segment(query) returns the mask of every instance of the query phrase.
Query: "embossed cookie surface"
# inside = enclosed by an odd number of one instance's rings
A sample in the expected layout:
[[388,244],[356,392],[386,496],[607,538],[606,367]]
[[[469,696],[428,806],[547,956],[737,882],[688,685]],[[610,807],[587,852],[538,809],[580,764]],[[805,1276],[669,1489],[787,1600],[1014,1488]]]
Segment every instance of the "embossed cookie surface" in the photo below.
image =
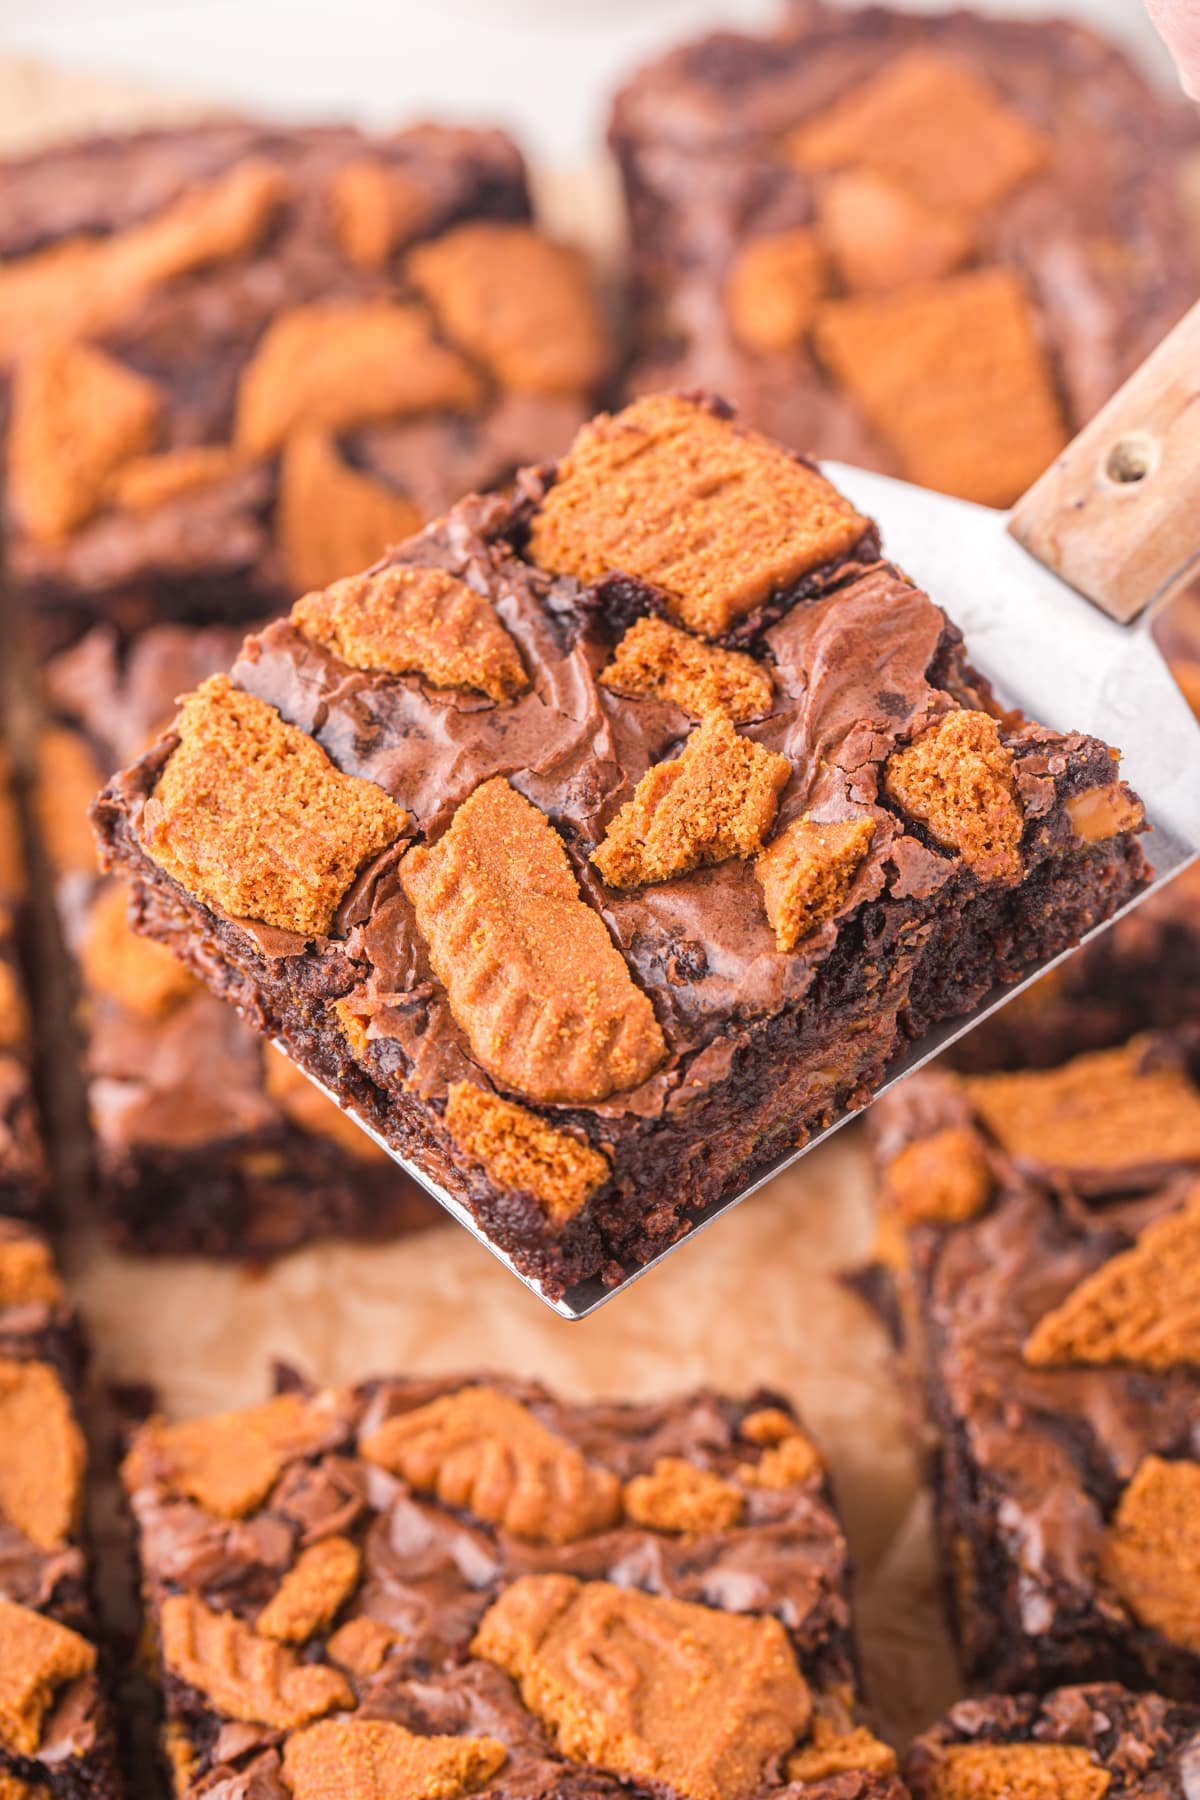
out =
[[649,999],[638,989],[598,915],[582,899],[561,840],[546,817],[501,778],[486,781],[457,810],[449,830],[434,845],[411,850],[400,864],[400,876],[454,1015],[480,1062],[499,1082],[537,1100],[589,1103],[640,1084],[665,1057],[666,1047]]
[[500,703],[517,695],[530,686],[520,654],[488,598],[443,570],[401,565],[374,574],[351,577],[301,599],[292,610],[291,621],[297,629],[355,668],[392,674],[419,673],[436,685],[479,692]]
[[337,1441],[339,1417],[335,1395],[310,1402],[295,1394],[284,1394],[257,1407],[171,1424],[156,1419],[141,1430],[125,1467],[126,1486],[130,1488],[154,1475],[170,1492],[188,1496],[219,1517],[236,1520],[261,1505],[289,1458],[313,1453],[328,1442]]
[[620,1483],[611,1471],[589,1463],[575,1446],[545,1427],[527,1407],[492,1388],[468,1387],[391,1418],[361,1444],[362,1454],[418,1487],[435,1493],[444,1504],[464,1508],[479,1518],[535,1543],[566,1544],[616,1523],[620,1514]]
[[406,830],[407,814],[371,782],[342,774],[308,734],[285,722],[272,707],[217,675],[185,700],[177,725],[179,740],[144,811],[142,842],[148,855],[196,897],[236,918],[248,918],[307,935],[329,931],[338,904],[361,867]]
[[866,532],[867,522],[818,474],[776,445],[679,396],[664,395],[638,401],[613,417],[602,415],[582,429],[533,521],[529,554],[543,568],[588,582],[614,570],[657,586],[680,623],[706,636],[718,636],[774,593],[850,550]]
[[608,1584],[555,1574],[523,1577],[506,1590],[484,1617],[472,1652],[499,1665],[517,1683],[526,1706],[542,1720],[565,1755],[636,1781],[661,1782],[693,1800],[737,1800],[757,1789],[769,1759],[787,1753],[808,1725],[812,1701],[782,1626],[774,1619],[727,1613]]
[[231,1613],[213,1611],[193,1594],[168,1594],[158,1613],[163,1661],[172,1674],[200,1691],[227,1718],[289,1731],[354,1703],[354,1695],[343,1675],[326,1665],[300,1662],[293,1652],[251,1630]]

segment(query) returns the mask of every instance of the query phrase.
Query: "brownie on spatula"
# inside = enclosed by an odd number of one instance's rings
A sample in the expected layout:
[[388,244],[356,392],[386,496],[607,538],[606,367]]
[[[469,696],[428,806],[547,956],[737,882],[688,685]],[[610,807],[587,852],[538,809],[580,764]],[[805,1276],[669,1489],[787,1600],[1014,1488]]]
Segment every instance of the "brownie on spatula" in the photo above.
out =
[[872,1091],[909,1040],[1074,942],[1143,884],[1142,815],[1107,744],[1001,713],[939,605],[881,558],[876,531],[813,467],[697,397],[660,396],[591,422],[560,464],[524,472],[509,498],[469,498],[370,571],[311,594],[246,644],[231,671],[199,686],[162,739],[104,791],[96,814],[106,857],[135,878],[137,920],[476,1215],[487,1236],[552,1295],[587,1276],[617,1277],[677,1240],[700,1209]]

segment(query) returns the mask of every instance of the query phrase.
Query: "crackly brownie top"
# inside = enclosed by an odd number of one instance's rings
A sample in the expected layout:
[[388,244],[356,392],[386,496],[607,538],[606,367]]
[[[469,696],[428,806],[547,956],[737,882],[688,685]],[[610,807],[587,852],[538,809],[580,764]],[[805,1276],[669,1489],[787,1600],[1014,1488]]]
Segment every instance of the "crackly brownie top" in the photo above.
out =
[[22,1760],[65,1768],[97,1747],[104,1725],[84,1589],[84,1561],[78,1538],[86,1451],[69,1392],[79,1371],[72,1321],[46,1240],[19,1222],[0,1218],[0,1440],[5,1448],[0,1460],[0,1789],[11,1762]]
[[[913,905],[1015,884],[1049,854],[1071,854],[1139,823],[1104,745],[999,718],[943,613],[878,555],[873,529],[811,468],[700,400],[664,395],[592,423],[557,470],[526,471],[514,502],[468,500],[373,571],[301,600],[291,615],[248,640],[229,680],[201,686],[160,745],[114,787],[147,857],[266,957],[316,960],[332,1027],[378,1083],[403,1083],[440,1105],[461,1084],[502,1093],[508,1113],[456,1101],[447,1122],[514,1155],[515,1105],[587,1106],[606,1118],[653,1116],[726,1073],[743,1035],[854,961],[865,907]],[[522,1154],[573,1159],[574,1137],[550,1146],[526,1111]],[[1110,795],[1107,824],[1084,797]]]
[[1018,1794],[1025,1800],[1111,1800],[1152,1794],[1166,1800],[1187,1800],[1200,1756],[1200,1706],[1173,1703],[1153,1694],[1135,1694],[1110,1682],[1054,1690],[1040,1699],[1029,1696],[994,1697],[960,1702],[939,1724],[918,1738],[905,1760],[905,1778],[916,1800],[1001,1800]]
[[[850,11],[806,3],[769,39],[722,33],[676,50],[637,74],[616,101],[611,134],[630,183],[636,246],[644,262],[641,382],[698,381],[729,393],[753,420],[802,448],[896,471],[918,482],[995,504],[1011,503],[1172,324],[1194,293],[1195,272],[1176,181],[1189,123],[1098,38],[1071,24],[988,20],[964,12],[919,19],[873,6]],[[1089,331],[1079,334],[1080,297],[1086,296]]]
[[1084,1055],[1056,1069],[965,1078],[942,1074],[918,1077],[881,1105],[878,1132],[886,1243],[899,1223],[910,1275],[902,1277],[925,1349],[982,1479],[1001,1501],[1007,1537],[1028,1581],[1029,1630],[1042,1630],[1046,1599],[1103,1627],[1138,1631],[1200,1657],[1200,1049],[1184,1034],[1136,1039],[1123,1048]]
[[501,482],[527,457],[564,445],[608,366],[608,348],[587,269],[578,254],[531,227],[521,158],[502,134],[423,126],[382,139],[347,130],[284,131],[231,124],[101,142],[0,167],[0,369],[13,374],[7,457],[8,507],[18,571],[27,576],[116,590],[151,576],[254,573],[297,589],[319,585],[379,554],[465,490]]
[[706,1391],[665,1405],[565,1404],[532,1383],[484,1376],[471,1380],[381,1381],[352,1392],[289,1392],[246,1412],[171,1425],[155,1420],[136,1439],[124,1472],[141,1531],[143,1573],[156,1618],[180,1791],[262,1796],[375,1795],[523,1795],[670,1793],[696,1800],[738,1800],[796,1782],[857,1770],[839,1796],[891,1792],[892,1754],[853,1722],[845,1548],[817,1452],[789,1411],[770,1395],[735,1404]]

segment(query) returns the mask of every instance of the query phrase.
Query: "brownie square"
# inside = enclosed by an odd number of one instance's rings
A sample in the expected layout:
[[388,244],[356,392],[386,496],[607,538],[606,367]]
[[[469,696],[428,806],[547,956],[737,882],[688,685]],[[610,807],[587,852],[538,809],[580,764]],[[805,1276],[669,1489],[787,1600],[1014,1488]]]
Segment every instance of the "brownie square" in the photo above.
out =
[[466,490],[504,483],[522,462],[563,449],[609,371],[609,344],[585,261],[532,226],[525,172],[518,150],[502,133],[427,125],[376,138],[347,128],[282,129],[246,122],[224,122],[79,143],[0,166],[0,372],[9,388],[4,454],[9,570],[49,645],[105,620],[128,632],[159,622],[249,621],[379,554]]
[[383,1240],[432,1223],[443,1217],[438,1206],[284,1057],[211,994],[164,948],[134,934],[129,924],[127,882],[100,874],[86,812],[97,785],[114,766],[146,745],[172,716],[177,695],[235,653],[241,636],[230,628],[159,626],[122,646],[111,627],[98,627],[44,666],[43,692],[51,723],[41,743],[37,808],[64,939],[72,959],[78,988],[78,1023],[95,1150],[97,1187],[107,1229],[120,1246],[138,1251],[246,1256],[269,1256],[325,1234]]
[[881,1204],[878,1269],[908,1364],[923,1397],[943,1580],[967,1675],[983,1688],[1034,1690],[1080,1679],[1115,1680],[1187,1700],[1200,1687],[1200,1038],[1187,1033],[1146,1037],[1045,1070],[963,1077],[939,1072],[916,1076],[879,1104],[873,1119]]
[[25,862],[8,754],[0,743],[0,1215],[32,1217],[38,1213],[45,1193],[45,1166],[33,1097],[29,1011],[26,999],[19,954],[26,900]]
[[856,1682],[846,1547],[819,1454],[784,1402],[764,1392],[738,1402],[706,1390],[658,1404],[567,1404],[533,1383],[485,1374],[471,1379],[386,1379],[341,1392],[289,1388],[259,1408],[179,1425],[152,1420],[133,1443],[124,1476],[140,1532],[142,1587],[163,1676],[166,1748],[180,1797],[212,1793],[311,1798],[329,1792],[454,1796],[687,1796],[689,1800],[733,1800],[782,1790],[849,1800],[901,1796],[892,1752],[855,1722]]
[[81,1360],[78,1332],[44,1239],[22,1221],[0,1218],[0,1791],[14,1799],[115,1800],[118,1793],[112,1729],[89,1595],[81,1526],[87,1451],[75,1407]]
[[1137,1796],[1188,1796],[1200,1761],[1200,1706],[1176,1703],[1157,1695],[1134,1693],[1110,1682],[1061,1688],[1039,1699],[1032,1696],[992,1697],[966,1701],[954,1707],[942,1722],[918,1738],[906,1758],[905,1777],[914,1800],[995,1800],[1018,1793],[1030,1800],[1125,1800]]
[[609,137],[622,171],[632,237],[636,349],[630,389],[711,386],[737,404],[748,420],[803,452],[840,458],[994,506],[1011,504],[1162,337],[1196,295],[1197,270],[1180,190],[1185,151],[1197,143],[1195,120],[1142,79],[1118,50],[1075,23],[984,18],[960,9],[933,16],[804,0],[770,36],[720,32],[677,48],[636,72],[615,99]]
[[248,640],[231,674],[191,694],[170,733],[106,790],[97,813],[106,855],[137,879],[137,919],[472,1211],[488,1235],[549,1293],[641,1264],[688,1230],[698,1210],[875,1088],[907,1040],[1078,937],[1141,885],[1140,814],[1103,743],[1000,716],[943,612],[879,556],[876,530],[809,466],[698,399],[666,395],[592,422],[560,465],[524,473],[511,499],[469,499],[366,575],[338,582]]

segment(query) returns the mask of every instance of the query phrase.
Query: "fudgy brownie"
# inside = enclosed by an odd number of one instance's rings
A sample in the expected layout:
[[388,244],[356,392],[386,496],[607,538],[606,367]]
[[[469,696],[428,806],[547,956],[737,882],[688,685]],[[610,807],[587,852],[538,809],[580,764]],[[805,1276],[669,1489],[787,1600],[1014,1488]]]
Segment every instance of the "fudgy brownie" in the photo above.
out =
[[0,374],[12,376],[5,455],[9,569],[50,641],[104,619],[128,630],[163,621],[251,620],[373,558],[467,490],[505,482],[522,462],[559,451],[591,409],[609,365],[609,349],[585,261],[531,226],[525,172],[518,151],[502,133],[424,126],[374,139],[351,129],[284,130],[244,123],[221,123],[82,143],[0,166]]
[[1137,1694],[1110,1683],[1061,1688],[1039,1699],[1032,1696],[992,1697],[965,1701],[954,1707],[941,1723],[917,1739],[906,1760],[905,1775],[914,1800],[1087,1800],[1190,1800],[1200,1768],[1200,1704],[1183,1705],[1153,1694]]
[[864,1102],[904,1043],[1099,922],[1142,884],[1141,814],[1104,743],[999,715],[943,612],[879,555],[875,530],[811,467],[700,400],[663,395],[589,424],[559,466],[523,472],[512,497],[469,498],[370,572],[336,583],[247,641],[233,671],[192,693],[170,731],[102,795],[96,814],[107,857],[138,878],[138,921],[470,1208],[488,1234],[553,1295],[577,1280],[641,1263],[676,1239],[702,1207],[847,1106]]
[[8,1800],[114,1800],[118,1793],[112,1732],[88,1591],[86,1561],[80,1534],[86,1449],[73,1401],[81,1365],[78,1333],[45,1241],[24,1222],[0,1217],[0,1793]]
[[909,1366],[923,1395],[944,1584],[968,1676],[986,1689],[1043,1689],[1068,1680],[1115,1680],[1185,1699],[1200,1694],[1200,1034],[1161,1034],[1072,1060],[1056,1070],[964,1077],[920,1073],[884,1099],[872,1113],[881,1193],[879,1264]]
[[143,1588],[166,1697],[164,1743],[179,1797],[220,1794],[223,1800],[314,1800],[329,1794],[544,1800],[624,1795],[734,1800],[785,1790],[830,1800],[900,1800],[893,1753],[855,1721],[856,1675],[845,1542],[818,1453],[784,1403],[765,1393],[740,1403],[706,1391],[657,1405],[566,1404],[535,1384],[487,1375],[470,1380],[381,1380],[348,1392],[292,1390],[248,1411],[174,1425],[152,1420],[133,1443],[124,1475],[140,1530]]
[[44,694],[54,724],[43,739],[37,810],[52,871],[63,934],[78,971],[79,1016],[100,1196],[108,1229],[123,1246],[143,1251],[262,1256],[325,1233],[378,1238],[394,1236],[444,1217],[437,1205],[272,1046],[262,1041],[161,946],[134,934],[129,925],[127,883],[99,873],[86,809],[107,772],[144,748],[172,717],[176,697],[235,654],[241,636],[229,628],[160,626],[122,647],[111,627],[98,627],[44,667]]
[[45,1191],[45,1165],[36,1121],[31,1078],[29,1016],[19,962],[19,926],[26,895],[24,859],[7,753],[0,744],[0,1215],[33,1217],[39,1209]]
[[724,392],[757,425],[799,449],[884,470],[985,503],[1010,504],[1160,339],[1195,296],[1198,276],[1178,186],[1184,146],[1198,137],[1184,110],[1151,89],[1116,49],[1076,24],[800,4],[770,37],[721,33],[679,48],[636,73],[615,101],[610,136],[623,173],[632,231],[639,348],[633,390],[697,384]]

